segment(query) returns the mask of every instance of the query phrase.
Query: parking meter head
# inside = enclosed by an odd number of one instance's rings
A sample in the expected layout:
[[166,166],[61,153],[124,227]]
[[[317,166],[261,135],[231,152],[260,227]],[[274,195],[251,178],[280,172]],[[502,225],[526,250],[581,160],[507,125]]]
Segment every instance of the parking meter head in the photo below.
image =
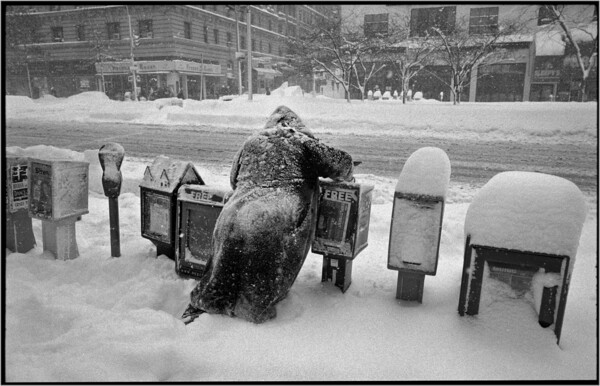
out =
[[101,167],[103,171],[102,182],[104,193],[107,197],[115,198],[119,196],[121,188],[122,176],[120,170],[123,160],[125,151],[121,145],[116,143],[107,143],[100,148],[98,154]]

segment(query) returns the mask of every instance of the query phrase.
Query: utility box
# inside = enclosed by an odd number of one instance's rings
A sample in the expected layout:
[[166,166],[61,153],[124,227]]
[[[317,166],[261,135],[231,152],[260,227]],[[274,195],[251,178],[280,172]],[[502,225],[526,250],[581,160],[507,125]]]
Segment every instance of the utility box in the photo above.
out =
[[395,191],[389,243],[387,269],[398,270],[398,277],[396,299],[422,302],[424,287],[424,275],[436,275],[437,270],[445,200],[451,172],[450,162],[445,152],[441,149],[434,147],[425,147],[417,150],[408,158],[401,172]]
[[178,189],[184,184],[196,184],[205,185],[192,163],[177,160],[173,160],[167,157],[161,156],[155,159],[152,165],[146,168],[142,183],[140,184],[141,230],[142,237],[147,238],[157,246],[157,256],[163,254],[174,260],[177,238],[176,236],[177,196]]
[[[475,196],[468,209],[465,224],[466,241],[458,311],[461,316],[478,314],[483,285],[489,280],[499,280],[509,285],[512,291],[511,298],[528,302],[531,297],[535,300],[533,306],[537,313],[539,325],[545,328],[552,327],[559,343],[569,286],[581,233],[587,212],[584,196],[574,183],[560,177],[539,173],[514,171],[496,174]],[[499,296],[507,296],[503,293],[493,293]],[[489,292],[497,286],[490,286]],[[526,297],[527,292],[533,296]]]
[[178,191],[177,210],[178,214],[177,227],[178,239],[176,253],[176,271],[179,276],[191,278],[200,278],[204,272],[207,265],[212,256],[212,238],[215,225],[223,207],[231,194],[232,190],[204,185],[186,185],[181,186]]
[[89,175],[89,163],[85,162],[66,160],[52,160],[30,159],[29,166],[29,216],[42,220],[43,246],[45,251],[50,251],[57,258],[63,260],[77,258],[79,253],[76,241],[76,230],[75,223],[80,216],[88,213]]
[[368,245],[368,235],[373,186],[369,185],[347,182],[331,182],[321,180],[317,216],[317,222],[311,252],[324,255],[322,281],[330,280],[344,292],[345,292],[351,283],[352,260]]
[[7,156],[5,160],[6,162],[6,215],[7,219],[6,224],[6,247],[10,250],[14,252],[24,253],[32,249],[36,243],[32,228],[32,220],[28,213],[29,198],[28,173],[28,158],[15,156]]

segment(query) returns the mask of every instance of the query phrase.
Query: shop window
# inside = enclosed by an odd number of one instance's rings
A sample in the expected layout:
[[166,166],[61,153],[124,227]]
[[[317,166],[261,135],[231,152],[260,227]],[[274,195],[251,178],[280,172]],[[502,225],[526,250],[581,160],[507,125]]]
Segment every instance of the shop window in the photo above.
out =
[[152,20],[140,20],[138,24],[138,33],[141,39],[142,38],[153,38],[153,25]]
[[188,22],[184,22],[183,27],[184,25],[184,37],[187,39],[192,39],[191,25],[192,24]]
[[370,14],[364,16],[364,36],[371,37],[379,35],[386,35],[388,32],[389,13],[385,13],[383,14]]
[[538,20],[537,24],[538,26],[552,23],[555,19],[556,17],[553,11],[552,10],[550,5],[541,5],[538,11]]
[[498,28],[498,15],[499,7],[486,7],[484,8],[473,8],[470,10],[469,29],[469,34],[482,34],[493,33],[497,32]]
[[55,42],[64,42],[63,27],[52,27],[51,32],[52,30],[52,41]]
[[416,8],[411,10],[410,25],[410,36],[426,36],[432,33],[432,28],[438,28],[444,33],[450,33],[454,30],[456,19],[456,6],[450,6],[448,7],[422,8]]
[[107,23],[108,39],[111,40],[119,40],[121,39],[120,30],[120,23],[118,22],[110,22],[112,23]]
[[77,40],[80,41],[85,41],[85,26],[83,25],[78,25],[74,28],[76,28],[76,32]]
[[215,44],[219,44],[219,31],[218,29],[214,29],[213,32],[214,38],[214,42]]
[[204,37],[203,35],[204,41],[206,43],[208,43],[208,28],[209,27],[205,26],[203,28],[203,33]]

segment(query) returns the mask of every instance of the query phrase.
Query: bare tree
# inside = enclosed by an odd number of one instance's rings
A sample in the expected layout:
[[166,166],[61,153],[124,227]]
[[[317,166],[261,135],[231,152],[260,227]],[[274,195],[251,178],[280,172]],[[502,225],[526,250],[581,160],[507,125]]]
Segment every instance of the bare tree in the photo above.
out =
[[[591,72],[595,69],[597,72],[598,40],[597,10],[589,7],[597,7],[597,5],[591,5],[580,12],[569,14],[564,5],[557,4],[543,5],[552,19],[552,24],[558,25],[563,32],[567,43],[574,50],[577,66],[581,72],[581,80],[580,93],[581,101],[586,101],[587,97],[586,92],[587,83]],[[596,21],[592,20],[595,11]]]
[[450,68],[450,82],[451,96],[454,104],[459,104],[462,93],[470,83],[472,71],[483,63],[487,65],[497,62],[501,62],[505,56],[505,45],[510,43],[512,36],[518,36],[519,32],[524,31],[524,23],[518,20],[506,20],[499,24],[491,26],[484,31],[469,31],[469,19],[463,18],[456,22],[453,28],[442,28],[435,26],[430,29],[435,40],[440,56]]
[[41,42],[41,35],[39,31],[41,25],[41,21],[30,7],[26,6],[7,6],[6,10],[4,30],[5,36],[4,41],[6,52],[6,72],[10,69],[15,70],[21,67],[25,67],[30,97],[34,98],[29,67],[30,63],[36,61],[43,53],[38,44]]

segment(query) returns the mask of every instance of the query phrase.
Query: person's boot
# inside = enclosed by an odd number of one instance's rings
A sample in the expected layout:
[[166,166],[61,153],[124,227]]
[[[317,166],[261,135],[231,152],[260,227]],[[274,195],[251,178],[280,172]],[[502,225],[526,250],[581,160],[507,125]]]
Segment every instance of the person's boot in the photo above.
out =
[[206,312],[205,311],[195,307],[191,304],[189,304],[187,308],[184,312],[181,317],[182,320],[186,325],[192,322],[198,317],[202,314]]

